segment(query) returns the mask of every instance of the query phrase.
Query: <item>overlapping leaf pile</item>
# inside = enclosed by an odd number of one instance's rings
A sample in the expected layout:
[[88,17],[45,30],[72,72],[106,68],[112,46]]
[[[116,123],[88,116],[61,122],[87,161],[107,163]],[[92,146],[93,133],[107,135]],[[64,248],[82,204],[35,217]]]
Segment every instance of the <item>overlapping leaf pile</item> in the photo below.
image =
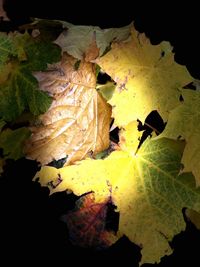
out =
[[[17,32],[9,34],[0,33],[0,117],[1,121],[0,134],[0,147],[3,148],[3,156],[1,159],[1,172],[3,163],[8,158],[15,159],[15,160],[23,156],[23,149],[24,141],[29,137],[30,133],[29,129],[24,127],[19,127],[20,123],[26,120],[30,121],[34,117],[46,111],[49,107],[51,103],[51,99],[49,95],[39,89],[38,82],[32,73],[33,71],[46,70],[48,62],[49,63],[57,62],[60,58],[60,48],[56,45],[50,42],[41,40],[40,38],[34,37],[27,32],[23,34]],[[15,130],[10,129],[9,127],[15,128]]]
[[[67,214],[65,218],[69,229],[71,238],[74,243],[83,246],[107,246],[111,244],[123,235],[141,247],[142,258],[141,263],[152,263],[159,262],[162,256],[171,254],[172,250],[169,244],[173,237],[185,229],[185,223],[182,212],[182,208],[188,208],[200,213],[199,165],[200,155],[199,151],[200,117],[200,96],[198,90],[183,89],[194,80],[185,67],[175,63],[170,43],[164,42],[155,46],[142,34],[138,33],[132,25],[119,29],[102,30],[97,27],[77,26],[68,23],[56,21],[65,28],[55,41],[62,49],[63,54],[61,62],[48,66],[47,72],[42,67],[38,69],[38,63],[28,65],[23,62],[24,58],[23,50],[17,50],[12,47],[3,53],[0,61],[5,63],[8,56],[23,58],[18,71],[10,72],[14,68],[7,64],[4,68],[4,74],[1,78],[2,83],[9,84],[3,92],[10,92],[10,83],[14,84],[14,94],[18,89],[20,84],[16,77],[21,70],[21,65],[25,64],[27,71],[34,71],[34,79],[39,82],[40,93],[44,96],[45,92],[53,98],[51,105],[45,113],[39,116],[36,122],[29,128],[32,133],[30,138],[26,141],[25,152],[27,157],[38,160],[42,165],[48,164],[51,160],[58,160],[67,156],[67,165],[59,169],[48,166],[43,166],[40,171],[35,176],[43,186],[48,186],[52,193],[71,189],[78,196],[85,195],[77,203],[75,210]],[[137,128],[139,119],[143,124],[147,116],[156,109],[167,124],[164,131],[157,137],[148,138],[138,150],[138,140],[142,134]],[[111,113],[114,120],[114,126],[120,127],[120,140],[114,151],[107,153],[105,159],[94,156],[109,147],[109,129]],[[108,203],[112,203],[119,213],[119,226],[117,232],[106,228],[106,221],[108,210]],[[113,82],[105,85],[98,85],[95,70],[97,65],[112,78]],[[44,22],[36,20],[31,27],[35,29]],[[25,98],[23,105],[31,109],[32,105]],[[25,91],[31,89],[25,84],[21,84]],[[10,148],[3,147],[7,154],[11,153]],[[43,99],[40,111],[44,111]],[[0,113],[4,120],[9,118]],[[98,89],[106,99],[99,95]],[[50,63],[47,56],[44,61]],[[8,93],[3,93],[4,100]],[[155,126],[151,129],[156,131]]]

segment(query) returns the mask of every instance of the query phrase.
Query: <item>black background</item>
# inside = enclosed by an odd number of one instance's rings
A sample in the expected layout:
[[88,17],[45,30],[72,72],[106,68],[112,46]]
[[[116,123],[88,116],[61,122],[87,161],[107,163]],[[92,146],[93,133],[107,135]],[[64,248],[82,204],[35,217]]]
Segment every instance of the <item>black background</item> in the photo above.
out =
[[[67,238],[68,233],[65,224],[60,221],[60,216],[73,206],[74,199],[63,193],[55,194],[49,198],[48,190],[31,181],[37,169],[36,163],[22,159],[15,162],[10,161],[5,172],[5,176],[1,179],[0,189],[1,220],[2,224],[0,241],[2,256],[6,261],[6,267],[11,260],[17,264],[30,266],[32,264],[48,266],[53,263],[57,266],[114,266],[118,264],[124,266],[137,266],[140,258],[140,249],[129,241],[125,237],[107,251],[96,252],[71,246]],[[75,24],[88,25],[97,25],[104,28],[125,26],[134,20],[137,31],[145,32],[154,45],[164,40],[170,41],[174,48],[175,58],[178,63],[186,65],[192,76],[200,79],[199,33],[198,8],[191,2],[177,5],[164,1],[140,1],[140,6],[137,2],[115,1],[97,1],[85,2],[57,0],[53,1],[27,1],[7,1],[4,6],[11,20],[12,27],[27,22],[30,17],[36,17],[65,20]],[[196,266],[200,266],[199,254],[200,240],[200,234],[193,225],[187,222],[187,228],[185,232],[175,237],[171,244],[174,249],[173,255],[163,258],[159,266]],[[7,24],[1,24],[1,29]],[[148,6],[146,2],[151,2]]]

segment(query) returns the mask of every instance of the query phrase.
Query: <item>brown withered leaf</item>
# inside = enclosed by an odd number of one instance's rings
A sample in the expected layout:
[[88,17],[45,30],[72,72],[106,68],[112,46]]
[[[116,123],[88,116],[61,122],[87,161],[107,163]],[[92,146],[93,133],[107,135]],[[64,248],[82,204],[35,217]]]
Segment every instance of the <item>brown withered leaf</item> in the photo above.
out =
[[110,246],[117,241],[117,237],[112,230],[107,229],[108,219],[111,205],[109,197],[104,202],[96,203],[95,201],[95,197],[94,193],[90,193],[83,196],[76,202],[76,206],[74,210],[70,211],[67,215],[62,216],[64,222],[66,222],[69,232],[69,236],[72,243],[81,247],[96,248],[100,249],[102,248],[106,248]]
[[96,84],[95,69],[94,64],[82,60],[77,71],[75,67],[76,59],[64,53],[61,63],[50,66],[48,71],[35,73],[36,78],[38,79],[41,90],[48,92],[54,99],[51,106],[47,112],[40,116],[38,125],[31,128],[32,134],[25,147],[25,152],[27,157],[38,161],[43,165],[47,164],[53,160],[58,160],[64,157],[68,156],[66,165],[85,158],[89,154],[96,154],[105,149],[109,146],[109,129],[111,114],[111,108],[98,93],[95,88]]

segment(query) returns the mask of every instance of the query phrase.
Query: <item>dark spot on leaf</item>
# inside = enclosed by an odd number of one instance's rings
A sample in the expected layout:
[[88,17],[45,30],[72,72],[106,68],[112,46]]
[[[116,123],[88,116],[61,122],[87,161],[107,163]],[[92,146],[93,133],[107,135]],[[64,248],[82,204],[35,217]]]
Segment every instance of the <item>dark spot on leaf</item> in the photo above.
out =
[[76,70],[76,72],[79,68],[81,61],[82,60],[77,60],[74,65],[74,70]]
[[165,56],[165,52],[163,50],[161,53],[161,57],[164,57]]
[[182,162],[180,165],[180,170],[183,170],[184,168],[184,164]]
[[179,101],[181,102],[185,101],[184,100],[183,96],[181,95],[180,94]]

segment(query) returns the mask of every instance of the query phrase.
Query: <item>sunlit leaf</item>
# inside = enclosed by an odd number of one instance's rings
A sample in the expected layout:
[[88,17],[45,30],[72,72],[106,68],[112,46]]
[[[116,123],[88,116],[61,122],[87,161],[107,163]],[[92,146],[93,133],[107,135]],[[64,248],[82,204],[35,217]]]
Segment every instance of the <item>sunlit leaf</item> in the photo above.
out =
[[143,123],[149,113],[153,110],[157,110],[165,122],[168,117],[169,112],[179,104],[180,90],[181,88],[192,81],[193,79],[185,67],[178,64],[174,61],[174,55],[172,52],[172,48],[168,42],[163,42],[158,45],[152,45],[145,35],[138,32],[132,27],[132,31],[131,40],[124,42],[119,42],[113,43],[110,51],[102,57],[97,59],[96,61],[100,66],[117,84],[115,91],[112,98],[109,102],[113,107],[112,115],[115,119],[115,125],[119,126],[123,126],[134,120],[140,119]]
[[196,179],[196,182],[199,187],[200,183],[200,163],[199,165],[200,159],[200,124],[200,91],[187,90],[183,90],[182,94],[184,101],[182,101],[181,105],[174,109],[170,114],[168,122],[164,131],[160,137],[167,137],[176,139],[181,138],[186,140],[186,146],[183,154],[182,161],[184,167],[183,171],[187,172],[191,171],[194,175]]
[[90,153],[94,155],[101,151],[106,149],[109,145],[109,131],[111,111],[110,107],[95,89],[96,83],[95,69],[94,64],[82,61],[77,71],[74,67],[76,60],[70,56],[64,55],[61,63],[56,65],[54,70],[46,72],[42,72],[35,74],[39,81],[41,90],[46,91],[54,98],[51,106],[47,112],[40,117],[40,125],[32,128],[32,135],[26,147],[26,153],[27,157],[37,160],[43,164],[47,164],[53,160],[58,160],[68,155],[66,164],[82,159]]
[[[57,184],[58,175],[63,180],[57,187],[53,188],[50,187],[51,193],[70,189],[77,195],[92,191],[95,193],[95,199],[97,203],[105,201],[110,194],[114,203],[120,212],[119,235],[125,234],[132,241],[142,247],[142,258],[141,263],[152,263],[159,262],[162,256],[171,254],[172,250],[168,242],[177,234],[185,229],[185,223],[182,212],[183,207],[191,208],[200,212],[200,190],[195,188],[195,184],[194,177],[190,173],[178,175],[181,168],[181,158],[184,147],[184,141],[175,141],[163,138],[158,140],[147,140],[137,154],[134,153],[136,145],[137,135],[136,133],[133,139],[130,128],[126,134],[125,129],[121,139],[123,150],[112,152],[108,157],[103,160],[96,160],[88,159],[80,162],[76,165],[65,167],[58,170],[51,167],[43,167],[40,172],[36,174],[35,178],[39,177],[40,184],[47,186],[50,182]],[[136,125],[132,124],[131,128],[133,133]]]

